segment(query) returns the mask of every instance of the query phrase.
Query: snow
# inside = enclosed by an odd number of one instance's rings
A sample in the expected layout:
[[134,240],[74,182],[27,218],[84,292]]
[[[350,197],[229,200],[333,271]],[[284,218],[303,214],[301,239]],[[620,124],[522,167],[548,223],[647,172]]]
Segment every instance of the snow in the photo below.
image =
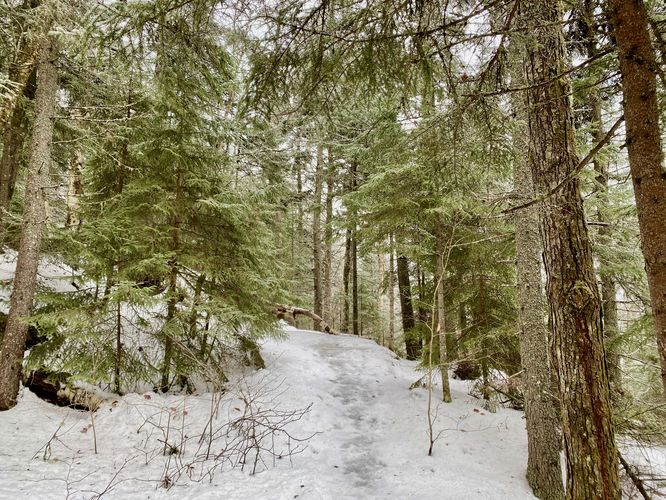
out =
[[[438,405],[435,427],[440,434],[431,457],[427,457],[426,389],[407,389],[419,376],[414,363],[402,360],[370,340],[345,335],[335,336],[312,332],[288,329],[284,340],[268,340],[262,348],[268,369],[237,376],[231,389],[222,399],[215,422],[216,430],[241,413],[243,395],[257,398],[257,408],[287,411],[311,409],[299,420],[288,423],[286,429],[294,438],[308,438],[305,449],[289,457],[284,436],[276,436],[276,448],[284,457],[275,460],[266,452],[256,474],[250,475],[252,462],[242,470],[218,462],[193,460],[202,453],[199,438],[210,419],[213,394],[191,395],[130,394],[104,403],[95,415],[93,430],[90,414],[51,406],[24,389],[17,407],[0,415],[0,498],[94,498],[101,493],[103,498],[222,498],[233,499],[470,498],[517,499],[533,497],[523,476],[527,452],[523,413],[502,408],[494,415],[482,409],[479,401],[467,395],[467,383],[451,380],[454,403]],[[164,456],[165,441],[180,448],[177,454]],[[174,472],[190,462],[192,479]],[[168,490],[162,482],[167,475],[173,483]],[[204,475],[218,464],[212,479]],[[212,445],[221,448],[224,440],[217,438]],[[92,437],[96,436],[98,453],[94,453]]]

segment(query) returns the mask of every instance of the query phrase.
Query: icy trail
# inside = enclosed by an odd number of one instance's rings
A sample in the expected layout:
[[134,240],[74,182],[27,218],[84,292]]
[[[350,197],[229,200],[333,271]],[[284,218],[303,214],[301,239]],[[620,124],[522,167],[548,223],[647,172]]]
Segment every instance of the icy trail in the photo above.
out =
[[[442,432],[431,457],[427,456],[426,390],[408,388],[419,376],[413,363],[396,359],[393,354],[369,340],[344,335],[334,336],[292,329],[283,341],[270,340],[263,347],[268,369],[249,376],[251,380],[275,386],[281,408],[302,408],[312,403],[312,409],[301,421],[291,424],[289,431],[298,437],[316,433],[302,453],[276,462],[276,466],[253,476],[239,470],[219,470],[212,481],[193,483],[183,479],[169,490],[159,487],[167,459],[160,454],[150,455],[160,434],[145,424],[147,415],[166,415],[169,410],[175,423],[179,417],[185,433],[201,432],[210,412],[210,395],[190,396],[127,395],[113,403],[109,401],[96,413],[97,455],[93,453],[89,414],[52,407],[26,392],[16,408],[0,415],[0,499],[18,499],[90,498],[111,486],[101,498],[258,499],[361,499],[365,498],[420,499],[510,499],[533,498],[523,477],[526,458],[526,439],[521,411],[501,410],[493,415],[481,409],[479,401],[467,395],[467,383],[452,380],[454,403],[439,405],[436,428]],[[43,461],[43,450],[33,458],[59,427],[58,440],[53,440],[47,461]]]

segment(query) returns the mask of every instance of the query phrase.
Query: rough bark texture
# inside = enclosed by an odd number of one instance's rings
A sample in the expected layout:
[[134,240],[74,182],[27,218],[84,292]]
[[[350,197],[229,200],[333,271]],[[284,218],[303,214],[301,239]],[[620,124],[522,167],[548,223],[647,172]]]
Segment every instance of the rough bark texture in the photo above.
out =
[[[557,414],[551,389],[551,365],[548,353],[548,334],[544,320],[544,310],[541,274],[541,244],[539,232],[538,206],[530,206],[517,212],[515,218],[516,269],[518,305],[518,316],[525,416],[528,439],[528,460],[526,478],[537,498],[558,500],[564,497],[560,459],[560,437]],[[513,171],[514,193],[521,203],[533,199],[535,195],[530,170],[525,154],[528,149],[524,102],[519,94],[513,94],[512,99],[513,112],[517,119],[517,124],[513,134],[514,156],[514,167]],[[518,64],[512,64],[512,86],[524,86]],[[521,54],[517,49],[515,55]]]
[[[322,262],[321,253],[322,246],[321,235],[321,201],[323,182],[323,147],[318,145],[317,150],[313,211],[312,241],[313,247],[313,281],[314,293],[313,302],[315,314],[322,316],[322,277],[321,266]],[[314,329],[318,330],[318,325],[315,321]]]
[[6,329],[0,348],[0,411],[13,407],[16,403],[21,375],[21,366],[28,333],[28,326],[24,319],[31,314],[37,283],[37,272],[43,228],[45,221],[45,192],[43,187],[47,185],[50,163],[50,156],[56,95],[58,85],[56,69],[54,63],[56,52],[49,38],[45,37],[41,40],[38,70],[35,112],[30,158],[28,168],[22,225],[22,230]]
[[[567,472],[566,496],[572,499],[620,499],[617,451],[612,421],[609,383],[606,364],[601,323],[601,305],[594,272],[590,245],[578,180],[575,176],[543,202],[540,224],[547,278],[547,294],[553,338],[554,363],[557,371]],[[534,38],[526,43],[524,68],[527,86],[527,109],[529,132],[529,162],[536,193],[545,193],[571,176],[578,163],[575,147],[569,80],[563,75],[569,66],[561,24],[562,17],[559,3],[548,0],[531,0],[521,3],[519,17],[520,27]]]
[[407,359],[414,360],[419,358],[421,353],[421,344],[420,339],[414,338],[415,320],[413,309],[409,271],[409,264],[406,256],[398,256],[397,261],[397,273],[403,331]]
[[664,225],[666,218],[666,172],[663,165],[663,155],[661,142],[656,84],[657,65],[648,29],[648,20],[645,6],[641,0],[608,0],[608,16],[613,28],[618,50],[624,98],[623,102],[629,163],[633,184],[641,238],[641,245],[646,264],[646,269],[661,365],[661,377],[666,398],[666,232]]

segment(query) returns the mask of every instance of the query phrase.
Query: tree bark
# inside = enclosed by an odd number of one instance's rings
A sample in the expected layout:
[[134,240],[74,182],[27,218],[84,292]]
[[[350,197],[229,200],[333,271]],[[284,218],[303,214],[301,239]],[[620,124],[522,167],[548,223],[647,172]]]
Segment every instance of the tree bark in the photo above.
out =
[[[315,179],[312,234],[313,252],[313,279],[314,291],[313,304],[315,314],[322,316],[322,296],[321,249],[322,245],[321,236],[321,201],[323,181],[323,148],[320,143],[317,148]],[[318,330],[318,326],[315,322],[314,329]]]
[[[526,478],[535,495],[542,500],[558,500],[564,497],[560,459],[560,435],[554,397],[551,392],[552,368],[548,353],[548,334],[544,320],[544,310],[541,274],[541,248],[538,207],[533,205],[517,212],[515,216],[515,230],[518,319],[525,416],[528,440],[528,458]],[[514,193],[519,199],[519,203],[527,202],[535,197],[531,174],[525,153],[528,149],[524,101],[519,94],[513,94],[511,103],[516,120],[512,139],[514,148],[513,175]],[[524,86],[519,64],[512,63],[512,86]],[[521,55],[520,50],[514,50],[515,57]]]
[[0,349],[0,411],[13,407],[16,403],[21,375],[21,368],[28,332],[28,325],[24,320],[31,314],[37,283],[37,273],[43,229],[45,222],[45,187],[48,181],[56,96],[58,85],[57,72],[54,63],[57,53],[50,37],[43,37],[40,41],[40,46],[35,111],[30,157],[27,175],[22,230],[10,304],[10,309],[6,328]]
[[663,165],[663,156],[660,131],[656,78],[657,66],[648,28],[648,17],[644,3],[640,0],[608,0],[608,17],[612,26],[617,45],[624,97],[623,104],[626,127],[626,139],[629,163],[633,184],[641,238],[641,246],[645,262],[661,366],[661,376],[664,397],[666,398],[666,232],[663,225],[666,220],[666,171]]
[[529,162],[536,193],[545,193],[561,183],[562,187],[543,202],[540,227],[543,244],[553,341],[554,364],[557,370],[567,471],[566,497],[572,499],[602,498],[620,499],[617,451],[612,420],[609,382],[606,364],[601,323],[601,304],[595,278],[590,244],[578,179],[573,175],[579,160],[575,150],[573,118],[568,77],[564,75],[569,65],[561,26],[562,16],[559,3],[548,0],[530,0],[521,3],[519,15],[520,28],[533,39],[526,42],[524,68],[527,86],[527,110],[529,133]]
[[415,320],[412,302],[412,298],[409,271],[409,264],[406,256],[398,256],[397,261],[397,273],[403,332],[405,343],[406,357],[411,360],[415,360],[419,358],[421,353],[421,345],[420,338],[415,338]]

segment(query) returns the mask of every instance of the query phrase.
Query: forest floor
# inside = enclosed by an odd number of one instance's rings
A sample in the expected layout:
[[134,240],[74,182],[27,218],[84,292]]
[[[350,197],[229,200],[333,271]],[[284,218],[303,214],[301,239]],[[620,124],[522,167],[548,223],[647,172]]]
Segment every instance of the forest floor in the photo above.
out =
[[[265,341],[263,348],[267,369],[234,376],[228,393],[220,399],[211,394],[183,395],[131,394],[104,402],[92,421],[89,413],[51,406],[24,390],[17,407],[0,415],[0,499],[110,498],[339,499],[387,498],[400,499],[510,499],[533,498],[524,477],[527,446],[522,412],[504,409],[492,414],[483,409],[480,401],[468,395],[468,382],[452,380],[453,404],[438,404],[439,390],[435,388],[435,432],[439,434],[432,457],[428,457],[427,390],[408,387],[421,376],[413,362],[397,359],[391,352],[366,339],[345,335],[334,336],[299,330],[287,330],[284,339]],[[249,409],[259,423],[265,417],[289,434],[268,435],[262,442],[256,474],[250,475],[256,454],[247,454],[244,469],[228,465],[239,458],[232,451],[238,429],[249,422]],[[208,441],[213,451],[205,457]],[[215,432],[210,440],[209,420]],[[263,427],[253,427],[256,437]]]

